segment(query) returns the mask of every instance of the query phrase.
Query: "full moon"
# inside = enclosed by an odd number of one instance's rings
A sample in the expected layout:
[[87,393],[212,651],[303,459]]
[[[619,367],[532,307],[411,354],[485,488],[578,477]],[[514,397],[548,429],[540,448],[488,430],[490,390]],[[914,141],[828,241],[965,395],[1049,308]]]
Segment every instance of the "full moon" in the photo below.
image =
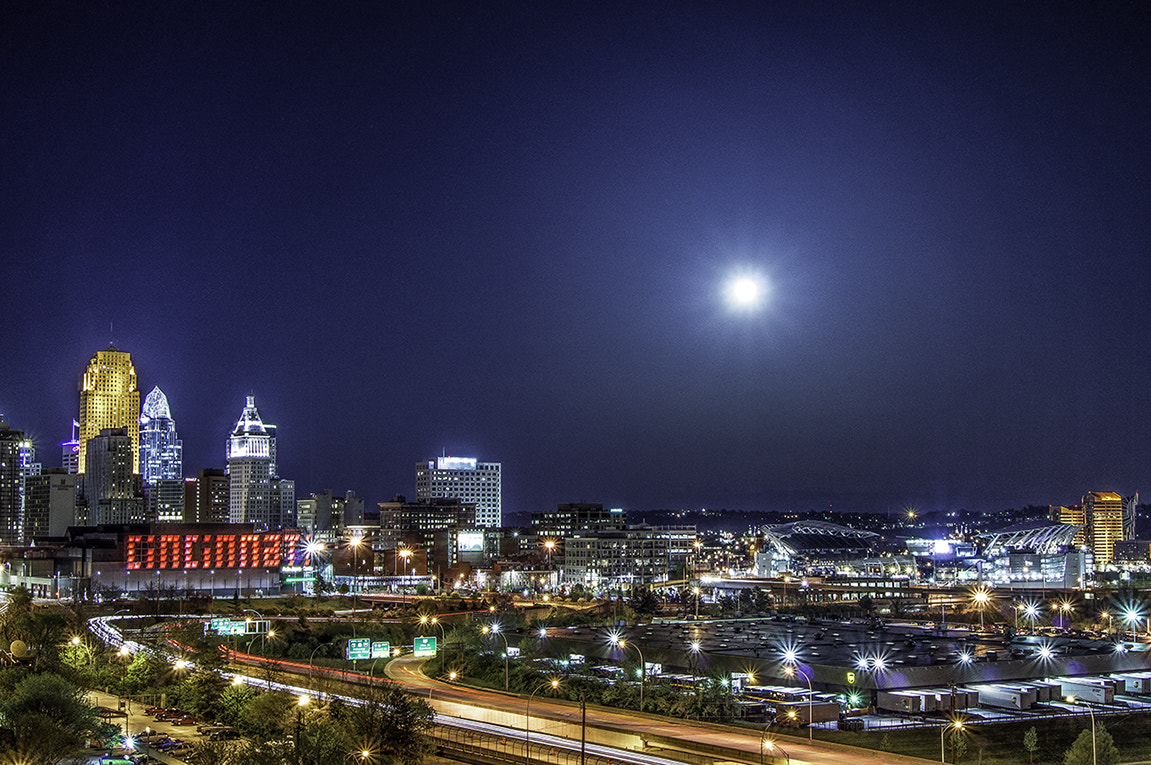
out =
[[737,307],[748,308],[756,306],[760,299],[762,291],[761,284],[755,279],[747,276],[734,279],[728,286],[729,298],[733,306]]

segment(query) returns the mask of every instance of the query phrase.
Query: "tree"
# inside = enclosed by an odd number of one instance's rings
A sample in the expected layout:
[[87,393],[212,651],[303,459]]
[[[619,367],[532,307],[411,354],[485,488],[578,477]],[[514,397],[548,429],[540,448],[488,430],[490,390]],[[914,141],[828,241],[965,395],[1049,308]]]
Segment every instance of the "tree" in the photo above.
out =
[[1096,762],[1100,765],[1116,765],[1119,761],[1119,752],[1110,733],[1101,725],[1095,725],[1094,748],[1091,729],[1084,730],[1065,753],[1063,761],[1065,765],[1091,765]]
[[1029,762],[1034,763],[1034,755],[1038,748],[1038,737],[1036,727],[1032,725],[1025,733],[1023,739],[1023,747],[1028,753]]
[[29,675],[15,687],[14,691],[0,702],[0,751],[14,755],[23,763],[55,763],[79,746],[86,737],[109,737],[116,729],[102,722],[95,708],[85,702],[83,692],[56,674]]
[[371,689],[361,706],[332,707],[332,715],[343,727],[348,738],[360,746],[375,753],[381,761],[417,765],[433,749],[428,733],[433,723],[433,711],[425,700],[409,694],[396,684],[390,682]]
[[648,615],[659,613],[661,602],[657,594],[649,587],[643,586],[633,590],[629,605],[636,613]]
[[289,709],[293,708],[296,702],[289,694],[279,691],[257,695],[247,703],[238,726],[244,732],[251,736],[271,738],[285,734],[284,724]]
[[222,697],[229,684],[219,672],[199,665],[181,684],[179,690],[182,705],[199,716],[210,719],[217,719],[222,708]]
[[952,753],[952,759],[953,765],[957,765],[967,752],[968,745],[966,738],[961,730],[955,730],[948,736]]
[[231,685],[220,694],[218,721],[234,727],[241,727],[248,704],[260,693],[248,685]]

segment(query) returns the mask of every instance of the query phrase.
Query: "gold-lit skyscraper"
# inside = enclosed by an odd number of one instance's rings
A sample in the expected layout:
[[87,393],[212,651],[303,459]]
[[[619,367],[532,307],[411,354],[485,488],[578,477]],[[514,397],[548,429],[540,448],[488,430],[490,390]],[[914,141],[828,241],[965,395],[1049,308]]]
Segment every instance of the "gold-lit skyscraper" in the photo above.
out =
[[79,441],[78,468],[82,473],[85,469],[88,440],[99,436],[101,430],[112,428],[124,428],[133,444],[133,456],[132,473],[139,473],[139,443],[140,395],[137,385],[136,373],[129,353],[119,351],[111,344],[107,350],[97,352],[91,359],[85,372],[80,386]]
[[1114,542],[1124,540],[1124,506],[1123,499],[1119,494],[1112,492],[1090,492],[1082,498],[1082,504],[1088,520],[1088,541],[1094,555],[1094,561],[1097,566],[1112,563]]
[[1050,509],[1050,519],[1054,522],[1067,525],[1075,525],[1081,527],[1072,540],[1072,546],[1079,547],[1086,543],[1087,535],[1087,517],[1086,512],[1082,505],[1077,505],[1073,507],[1055,506]]

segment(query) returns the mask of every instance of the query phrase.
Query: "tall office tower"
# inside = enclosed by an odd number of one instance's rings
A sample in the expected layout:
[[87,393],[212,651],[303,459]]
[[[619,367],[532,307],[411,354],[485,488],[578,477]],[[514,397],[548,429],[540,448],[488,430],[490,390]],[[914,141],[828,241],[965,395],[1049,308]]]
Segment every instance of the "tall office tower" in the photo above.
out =
[[48,537],[64,537],[68,527],[77,525],[77,502],[78,476],[64,468],[47,468],[40,475],[25,479],[24,542],[28,543],[37,538]]
[[1083,496],[1082,503],[1088,522],[1088,542],[1094,554],[1094,562],[1096,566],[1108,564],[1112,562],[1114,542],[1123,540],[1124,518],[1124,500],[1119,494],[1112,492],[1090,492]]
[[1085,545],[1087,538],[1087,517],[1083,505],[1078,505],[1073,507],[1057,506],[1050,507],[1050,520],[1056,523],[1067,525],[1073,525],[1081,527],[1072,539],[1072,546],[1079,547]]
[[147,497],[147,518],[149,522],[166,523],[185,523],[185,487],[183,479],[162,478],[149,485],[145,486],[145,493]]
[[274,424],[264,422],[264,428],[269,438],[269,442],[270,472],[273,478],[279,477],[278,470],[278,444],[277,440],[278,426]]
[[127,428],[106,428],[85,443],[85,460],[83,478],[83,496],[88,508],[90,523],[94,525],[105,524],[140,523],[146,521],[145,502],[139,475],[134,472],[134,462],[138,448],[138,436],[132,436]]
[[296,525],[296,509],[295,486],[295,480],[272,477],[272,496],[273,500],[272,517],[278,520],[276,528],[292,527]]
[[23,535],[23,517],[24,477],[22,471],[22,457],[25,452],[26,440],[22,431],[11,429],[9,424],[0,417],[0,544],[16,545],[20,543]]
[[185,520],[190,523],[227,523],[230,515],[230,480],[224,469],[201,469],[196,478],[185,479]]
[[477,458],[466,458],[442,456],[437,458],[416,463],[416,494],[418,499],[457,498],[464,502],[476,505],[476,524],[482,527],[500,527],[502,521],[501,498],[501,463],[478,462]]
[[161,479],[182,480],[182,442],[179,440],[166,395],[157,386],[146,396],[139,422],[140,428],[140,472],[146,485],[152,485]]
[[112,345],[106,350],[97,352],[91,359],[82,379],[80,395],[78,470],[84,473],[87,464],[86,455],[88,441],[99,435],[102,430],[113,428],[124,428],[132,441],[132,473],[139,473],[139,434],[140,396],[137,386],[136,373],[129,353],[120,352]]
[[229,523],[254,523],[257,531],[265,531],[279,527],[279,519],[273,517],[271,438],[262,422],[254,401],[254,396],[248,396],[243,410],[228,440],[226,456],[229,481]]
[[1135,540],[1136,527],[1137,509],[1139,501],[1139,496],[1137,492],[1129,497],[1125,497],[1123,501],[1123,541]]

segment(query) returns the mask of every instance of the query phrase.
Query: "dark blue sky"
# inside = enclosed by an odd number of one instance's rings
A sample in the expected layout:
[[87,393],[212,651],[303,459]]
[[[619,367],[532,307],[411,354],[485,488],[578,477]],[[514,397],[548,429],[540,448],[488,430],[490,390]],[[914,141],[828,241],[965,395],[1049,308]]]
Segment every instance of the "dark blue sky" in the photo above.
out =
[[[415,3],[38,3],[10,4],[0,27],[0,275],[6,288],[0,412],[37,438],[44,464],[53,465],[78,407],[76,384],[88,357],[111,340],[134,355],[143,391],[163,387],[185,444],[186,472],[223,464],[224,437],[252,392],[264,417],[280,424],[282,474],[297,479],[298,492],[354,489],[372,503],[414,491],[413,463],[441,451],[503,462],[505,514],[529,513],[565,501],[601,501],[640,512],[661,507],[972,509],[1073,502],[1086,490],[1150,491],[1151,255],[1151,20],[1146,3]],[[758,273],[771,287],[759,312],[731,312],[721,294],[736,272]]]

